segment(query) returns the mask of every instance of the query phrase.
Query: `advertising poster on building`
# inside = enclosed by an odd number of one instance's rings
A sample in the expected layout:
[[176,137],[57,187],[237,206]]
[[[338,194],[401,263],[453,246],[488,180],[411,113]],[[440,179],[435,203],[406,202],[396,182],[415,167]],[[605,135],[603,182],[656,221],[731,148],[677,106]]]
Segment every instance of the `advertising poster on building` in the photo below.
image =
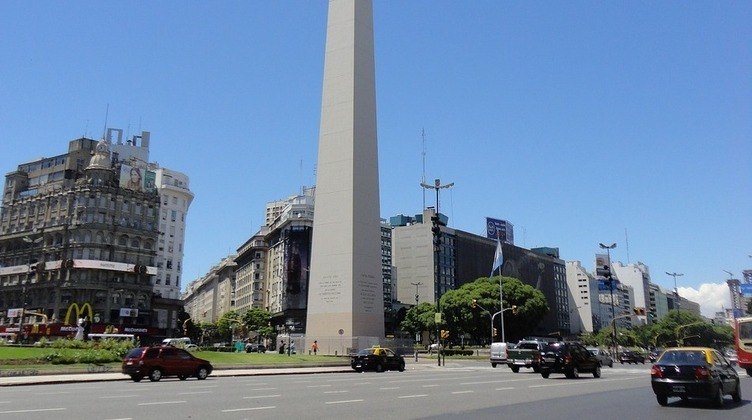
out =
[[512,244],[514,244],[513,231],[513,225],[507,221],[488,217],[486,217],[487,238],[492,239],[498,239],[502,242]]
[[287,307],[291,309],[303,309],[307,307],[311,233],[310,227],[294,227],[288,231],[286,239],[285,256],[285,286]]
[[740,293],[745,297],[752,297],[752,284],[740,284]]
[[144,191],[150,193],[155,192],[156,188],[156,173],[152,171],[144,170]]
[[122,164],[121,167],[119,184],[121,188],[144,192],[144,172],[146,172],[144,169],[133,166]]

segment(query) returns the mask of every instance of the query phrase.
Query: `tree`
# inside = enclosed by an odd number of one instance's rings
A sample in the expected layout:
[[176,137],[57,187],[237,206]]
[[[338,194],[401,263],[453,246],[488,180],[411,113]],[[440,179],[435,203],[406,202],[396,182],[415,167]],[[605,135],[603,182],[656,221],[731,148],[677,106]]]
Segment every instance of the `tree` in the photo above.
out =
[[274,329],[270,326],[271,313],[261,308],[252,308],[244,312],[241,317],[242,323],[247,331],[252,331],[258,334],[258,336],[266,338],[274,336]]
[[229,341],[233,341],[233,334],[241,329],[243,322],[241,316],[235,310],[224,313],[221,317],[217,322],[218,333],[220,337],[229,337]]
[[424,331],[429,331],[429,336],[435,338],[435,320],[434,315],[436,311],[434,305],[426,302],[423,302],[407,311],[405,318],[401,323],[400,327],[414,336],[423,332]]
[[[504,334],[506,340],[516,340],[530,334],[549,310],[549,306],[542,292],[529,285],[523,283],[516,278],[495,276],[497,277],[481,277],[470,283],[466,283],[459,288],[445,293],[441,298],[441,310],[444,315],[448,329],[454,334],[470,333],[475,342],[484,342],[491,339],[491,329],[490,316],[500,310],[499,295],[499,283],[501,279],[503,290],[504,308],[509,309],[516,305],[516,311],[506,310],[504,314]],[[501,340],[501,317],[497,315],[494,325],[498,333],[494,340]],[[473,309],[473,301],[477,303]]]

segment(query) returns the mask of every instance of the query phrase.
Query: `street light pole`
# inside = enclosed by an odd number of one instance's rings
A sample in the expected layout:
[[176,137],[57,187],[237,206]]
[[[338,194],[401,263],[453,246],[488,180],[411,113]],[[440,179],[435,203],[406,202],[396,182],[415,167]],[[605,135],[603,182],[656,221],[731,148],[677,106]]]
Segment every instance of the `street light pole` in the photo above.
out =
[[[27,304],[27,286],[31,286],[31,278],[32,272],[31,265],[32,263],[33,249],[35,245],[42,241],[43,235],[33,239],[31,236],[26,236],[21,239],[25,242],[29,244],[28,266],[26,279],[22,282],[21,299],[21,313],[19,319],[19,334],[18,341],[20,342],[24,339],[23,328],[23,319],[25,316],[25,312]],[[34,234],[37,234],[35,228]],[[39,264],[43,262],[38,262]]]
[[676,277],[679,276],[683,276],[683,273],[678,273],[674,272],[672,273],[666,272],[667,275],[672,276],[673,276],[674,280],[675,288],[676,303],[677,315],[677,322],[679,321],[680,311],[680,298],[678,292],[677,282]]
[[612,318],[613,328],[612,335],[613,333],[612,341],[614,353],[617,353],[617,336],[615,320],[616,318],[615,314],[614,293],[613,275],[612,274],[610,256],[610,250],[615,248],[617,244],[605,245],[603,243],[599,243],[600,248],[607,250],[607,254],[608,264],[605,268],[607,269],[605,276],[609,279],[610,287],[610,293],[611,299],[610,303],[612,308]]
[[436,203],[435,214],[432,218],[433,225],[432,230],[434,237],[434,255],[435,263],[434,268],[435,296],[437,312],[435,317],[436,321],[436,335],[438,347],[438,366],[441,366],[441,354],[440,335],[441,311],[440,307],[441,287],[440,283],[441,279],[440,274],[440,267],[441,235],[439,215],[439,191],[443,188],[451,188],[455,183],[449,183],[442,186],[440,179],[436,178],[433,186],[422,182],[420,185],[424,188],[430,188],[436,190]]

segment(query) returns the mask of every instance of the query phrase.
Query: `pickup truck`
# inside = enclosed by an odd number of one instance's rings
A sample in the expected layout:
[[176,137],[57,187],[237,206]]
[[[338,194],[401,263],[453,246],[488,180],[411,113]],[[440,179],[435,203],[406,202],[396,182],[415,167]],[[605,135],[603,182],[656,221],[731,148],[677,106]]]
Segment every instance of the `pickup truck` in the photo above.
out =
[[539,362],[540,352],[547,343],[546,341],[528,340],[522,340],[514,348],[507,351],[507,364],[515,374],[517,373],[521,367],[532,368],[535,373],[540,373]]

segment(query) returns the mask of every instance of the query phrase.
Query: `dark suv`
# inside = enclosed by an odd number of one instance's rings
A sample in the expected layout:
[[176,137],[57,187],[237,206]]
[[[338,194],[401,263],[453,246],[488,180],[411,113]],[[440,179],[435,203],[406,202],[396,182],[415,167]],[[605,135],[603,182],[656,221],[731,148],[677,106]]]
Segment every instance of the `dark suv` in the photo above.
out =
[[564,373],[567,378],[578,378],[581,372],[587,372],[592,373],[595,378],[601,377],[601,366],[599,360],[581,344],[573,342],[556,342],[548,344],[541,352],[540,359],[540,372],[543,378],[548,378],[551,373]]
[[170,346],[156,346],[154,347],[142,347],[131,349],[125,357],[122,364],[122,373],[128,375],[136,382],[147,376],[153,382],[159,381],[163,376],[176,376],[181,380],[185,380],[188,376],[193,376],[200,380],[205,379],[214,369],[209,361],[195,357],[186,350]]

